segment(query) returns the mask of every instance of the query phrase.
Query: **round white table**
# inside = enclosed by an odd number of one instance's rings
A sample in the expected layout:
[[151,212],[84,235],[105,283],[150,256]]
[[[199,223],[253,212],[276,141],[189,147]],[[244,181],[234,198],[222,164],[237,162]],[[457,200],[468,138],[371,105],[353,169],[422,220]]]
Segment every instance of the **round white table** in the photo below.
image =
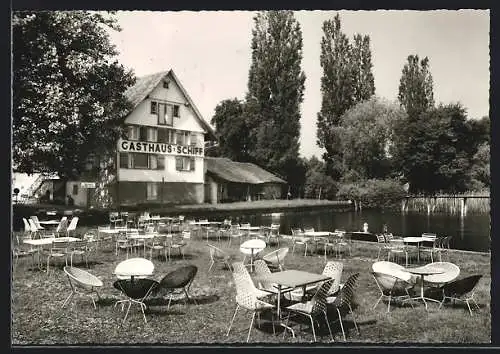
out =
[[263,250],[266,246],[266,242],[260,239],[251,239],[244,242],[240,245],[240,252],[241,252],[246,255],[250,255],[250,271],[253,271],[253,260],[255,255],[256,255]]
[[444,272],[444,270],[434,267],[428,265],[414,268],[406,268],[405,270],[411,274],[420,275],[421,279],[421,287],[420,296],[418,296],[411,299],[420,300],[424,302],[426,310],[427,310],[427,304],[426,300],[435,302],[440,303],[440,301],[434,299],[428,298],[424,296],[424,277],[428,275],[432,275],[445,273]]
[[128,279],[130,278],[133,282],[134,277],[141,278],[149,276],[153,274],[154,270],[154,265],[151,261],[144,258],[131,258],[126,260],[119,263],[116,267],[114,273],[118,279]]

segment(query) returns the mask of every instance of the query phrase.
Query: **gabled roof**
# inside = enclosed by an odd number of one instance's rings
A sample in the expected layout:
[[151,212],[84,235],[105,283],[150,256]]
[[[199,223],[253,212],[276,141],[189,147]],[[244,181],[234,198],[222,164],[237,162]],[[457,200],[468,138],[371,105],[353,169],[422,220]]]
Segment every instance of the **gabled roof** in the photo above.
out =
[[255,184],[270,183],[287,183],[287,182],[271,173],[252,163],[248,163],[236,162],[226,158],[205,157],[205,161],[207,168],[207,172],[216,176],[217,177],[230,182],[239,183]]
[[212,128],[204,119],[194,103],[172,69],[172,70],[160,72],[137,78],[135,84],[126,90],[125,95],[132,104],[132,110],[136,108],[157,86],[165,78],[170,75],[177,85],[195,113],[195,117],[206,132],[208,134],[215,140],[215,134]]

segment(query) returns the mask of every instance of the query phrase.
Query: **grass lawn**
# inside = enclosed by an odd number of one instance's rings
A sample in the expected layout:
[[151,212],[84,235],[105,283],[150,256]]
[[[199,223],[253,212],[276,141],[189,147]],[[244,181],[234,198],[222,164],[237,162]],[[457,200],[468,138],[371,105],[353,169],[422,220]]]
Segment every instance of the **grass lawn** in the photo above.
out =
[[[87,297],[76,297],[62,310],[61,305],[70,292],[68,281],[62,269],[62,264],[48,277],[45,272],[31,269],[31,259],[20,259],[12,274],[11,329],[13,345],[38,344],[142,344],[211,343],[232,344],[245,342],[252,313],[239,310],[230,335],[225,336],[236,305],[234,285],[230,271],[217,264],[208,274],[209,254],[205,241],[194,239],[185,250],[186,258],[176,257],[167,262],[162,258],[154,258],[155,270],[153,277],[158,281],[168,272],[182,265],[193,264],[199,268],[190,292],[197,302],[186,305],[182,299],[172,301],[171,307],[167,311],[167,298],[152,298],[148,301],[147,324],[143,321],[139,306],[133,304],[126,322],[121,326],[123,315],[119,306],[114,308],[115,301],[120,298],[120,294],[112,285],[116,279],[112,272],[118,263],[125,259],[125,253],[115,256],[114,248],[103,249],[89,258],[90,272],[100,278],[104,284],[100,291],[101,301],[97,302],[98,308],[96,311]],[[381,302],[374,311],[373,306],[379,296],[379,291],[370,273],[372,264],[376,259],[378,249],[375,244],[353,241],[353,255],[342,260],[344,264],[342,283],[352,273],[359,272],[360,276],[357,284],[354,313],[361,333],[357,334],[350,316],[346,317],[344,323],[348,343],[490,343],[491,327],[490,304],[490,291],[491,283],[489,254],[450,252],[446,260],[457,264],[461,270],[460,277],[476,274],[484,274],[476,291],[475,298],[481,308],[470,316],[465,304],[448,305],[438,310],[436,303],[431,303],[428,313],[422,303],[416,303],[413,310],[409,305],[401,306],[391,303],[391,313],[386,313],[387,303]],[[260,329],[256,327],[252,330],[250,343],[307,343],[313,340],[312,333],[307,325],[294,326],[296,337],[275,335],[263,316],[263,323]],[[286,268],[321,273],[324,266],[324,257],[317,255],[305,257],[298,251],[293,255],[289,253],[285,261]],[[336,314],[332,312],[329,316],[336,343],[343,342],[339,323],[335,322]],[[243,259],[236,244],[228,247],[225,240],[218,244],[238,260]],[[318,341],[331,343],[327,330],[319,330]],[[275,250],[275,245],[263,251]],[[85,264],[77,265],[85,270]]]

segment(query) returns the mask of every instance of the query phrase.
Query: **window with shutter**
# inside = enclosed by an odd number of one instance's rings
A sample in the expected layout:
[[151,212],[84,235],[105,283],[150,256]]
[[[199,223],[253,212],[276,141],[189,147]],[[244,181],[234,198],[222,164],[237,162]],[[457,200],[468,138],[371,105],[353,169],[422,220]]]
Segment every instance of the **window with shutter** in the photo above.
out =
[[141,126],[139,130],[139,140],[142,141],[147,141],[147,127]]
[[123,153],[123,152],[119,154],[120,160],[120,168],[129,168],[129,163],[128,165],[129,160],[128,153]]
[[166,120],[166,124],[172,126],[173,124],[173,106],[171,105],[166,105],[166,114],[167,112]]
[[164,104],[159,104],[158,111],[157,116],[158,114],[158,125],[166,125],[166,105]]
[[157,160],[157,155],[150,154],[149,157],[149,169],[157,169],[158,165]]
[[147,128],[147,141],[156,142],[158,141],[158,136],[157,129],[155,128]]
[[165,156],[163,155],[157,155],[157,169],[160,170],[165,170]]
[[173,108],[173,117],[178,117],[176,118],[180,117],[180,113],[179,115],[180,109],[179,110],[180,106],[178,105],[174,105]]
[[147,169],[148,167],[148,154],[140,153],[134,153],[133,155],[132,164],[133,168],[143,169]]
[[147,185],[147,199],[150,200],[156,200],[158,197],[158,184],[154,182],[148,182]]
[[190,145],[193,146],[197,146],[197,135],[195,133],[191,133],[190,141]]
[[178,171],[182,171],[183,169],[183,158],[181,157],[176,157],[176,170]]
[[176,144],[179,145],[184,145],[184,133],[182,131],[178,131],[176,134]]
[[195,171],[195,160],[192,156],[190,159],[189,157],[189,161],[190,171]]

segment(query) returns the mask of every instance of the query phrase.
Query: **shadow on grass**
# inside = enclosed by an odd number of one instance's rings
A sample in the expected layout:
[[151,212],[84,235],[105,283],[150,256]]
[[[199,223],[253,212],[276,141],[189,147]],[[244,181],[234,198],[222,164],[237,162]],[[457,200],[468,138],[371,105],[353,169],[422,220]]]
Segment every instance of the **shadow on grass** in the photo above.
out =
[[[184,297],[178,298],[173,298],[170,303],[171,306],[178,304],[187,304],[185,303],[196,305],[200,305],[212,303],[217,301],[221,298],[219,296],[214,294],[215,295],[211,295],[195,296],[196,297],[190,296],[189,300]],[[162,297],[154,297],[146,300],[145,303],[149,306],[167,306],[169,301],[168,295]]]

